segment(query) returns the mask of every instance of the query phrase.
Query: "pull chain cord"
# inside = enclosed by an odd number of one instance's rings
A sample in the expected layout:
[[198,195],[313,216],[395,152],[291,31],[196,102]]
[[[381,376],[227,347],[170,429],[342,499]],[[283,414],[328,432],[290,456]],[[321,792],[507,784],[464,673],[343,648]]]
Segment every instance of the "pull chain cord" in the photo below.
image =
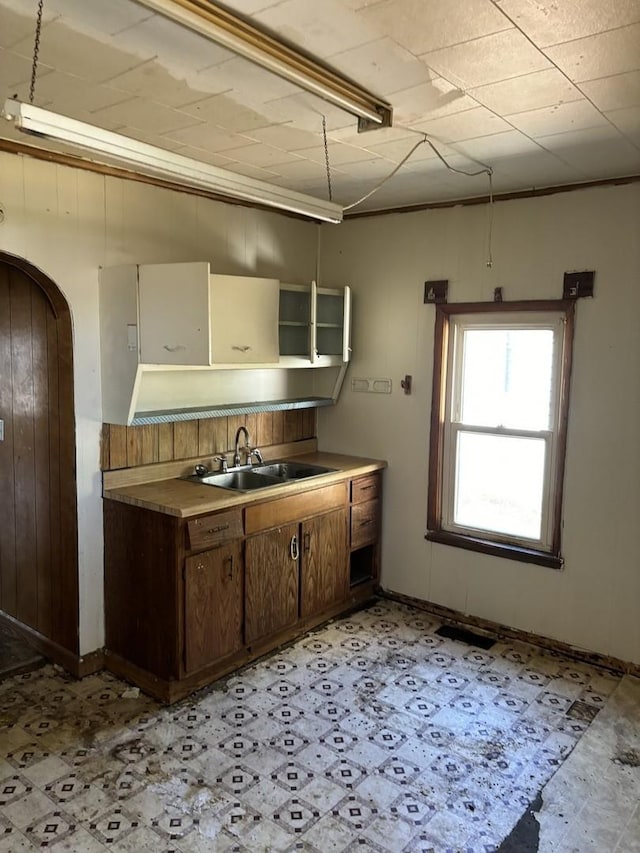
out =
[[37,68],[40,45],[41,32],[44,0],[39,0],[36,24],[33,58],[31,75],[29,101],[33,105],[37,73]]
[[322,119],[322,123],[324,147],[325,158],[328,189],[328,197],[331,202],[333,199],[330,166],[326,124],[326,118],[323,114]]
[[493,264],[492,251],[492,241],[493,219],[494,208],[493,187],[492,181],[493,171],[491,168],[488,172],[489,188],[489,201],[488,224],[488,236],[487,259],[487,268],[491,269]]

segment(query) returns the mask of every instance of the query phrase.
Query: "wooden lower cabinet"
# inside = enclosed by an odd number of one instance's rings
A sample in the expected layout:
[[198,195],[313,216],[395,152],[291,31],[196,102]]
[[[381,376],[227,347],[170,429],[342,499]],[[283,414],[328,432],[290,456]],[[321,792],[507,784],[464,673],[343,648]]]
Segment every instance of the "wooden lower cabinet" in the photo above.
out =
[[315,615],[333,604],[348,597],[349,585],[347,535],[347,509],[340,509],[325,515],[303,522],[302,527],[300,617],[306,617]]
[[[342,482],[284,497],[184,519],[110,500],[105,501],[105,530],[106,666],[114,673],[130,680],[163,701],[172,702],[181,698],[373,595],[377,575],[380,477]],[[366,546],[358,536],[362,512],[377,521],[367,525]]]
[[229,544],[186,558],[184,574],[185,621],[185,671],[191,672],[202,668],[225,656],[240,650],[243,645],[243,620],[244,576],[242,552],[242,541]]
[[246,586],[245,607],[245,641],[249,643],[293,625],[298,619],[299,580],[298,559],[298,524],[290,524],[247,539],[245,545]]

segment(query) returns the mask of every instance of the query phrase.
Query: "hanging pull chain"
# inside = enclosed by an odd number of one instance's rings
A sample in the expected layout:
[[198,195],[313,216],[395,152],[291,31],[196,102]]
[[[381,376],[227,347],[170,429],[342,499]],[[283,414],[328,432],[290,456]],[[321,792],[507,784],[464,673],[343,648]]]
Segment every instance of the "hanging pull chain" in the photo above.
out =
[[31,104],[33,104],[35,92],[38,58],[40,46],[41,28],[42,24],[43,6],[44,0],[39,0],[38,7],[36,26],[31,76],[29,100]]
[[323,114],[322,119],[322,123],[324,147],[326,167],[329,200],[332,201],[332,188],[330,168],[328,144],[326,126],[326,118]]

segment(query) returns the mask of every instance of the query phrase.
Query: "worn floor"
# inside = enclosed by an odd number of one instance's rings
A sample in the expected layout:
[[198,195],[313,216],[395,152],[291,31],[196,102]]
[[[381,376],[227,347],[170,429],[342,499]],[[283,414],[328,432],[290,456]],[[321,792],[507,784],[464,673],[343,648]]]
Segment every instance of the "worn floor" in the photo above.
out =
[[[335,622],[180,705],[165,709],[105,673],[75,683],[49,666],[0,683],[0,851],[49,850],[202,853],[213,851],[466,851],[530,851],[637,850],[640,788],[640,691],[637,679],[621,679],[525,645],[498,642],[487,650],[435,634],[438,624],[423,613],[387,601]],[[589,810],[589,797],[602,797],[595,822],[610,821],[612,832],[599,848],[579,834]]]
[[1,624],[0,629],[0,680],[14,674],[25,672],[40,666],[45,662],[41,655],[25,640],[7,626]]

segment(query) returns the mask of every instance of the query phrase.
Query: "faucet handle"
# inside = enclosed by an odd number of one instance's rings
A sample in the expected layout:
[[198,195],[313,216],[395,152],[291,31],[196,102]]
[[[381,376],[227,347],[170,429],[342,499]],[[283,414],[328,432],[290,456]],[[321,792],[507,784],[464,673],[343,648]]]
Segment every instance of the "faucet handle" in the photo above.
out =
[[220,472],[225,474],[228,470],[228,464],[227,459],[225,455],[220,455],[213,457],[212,462],[220,462]]

